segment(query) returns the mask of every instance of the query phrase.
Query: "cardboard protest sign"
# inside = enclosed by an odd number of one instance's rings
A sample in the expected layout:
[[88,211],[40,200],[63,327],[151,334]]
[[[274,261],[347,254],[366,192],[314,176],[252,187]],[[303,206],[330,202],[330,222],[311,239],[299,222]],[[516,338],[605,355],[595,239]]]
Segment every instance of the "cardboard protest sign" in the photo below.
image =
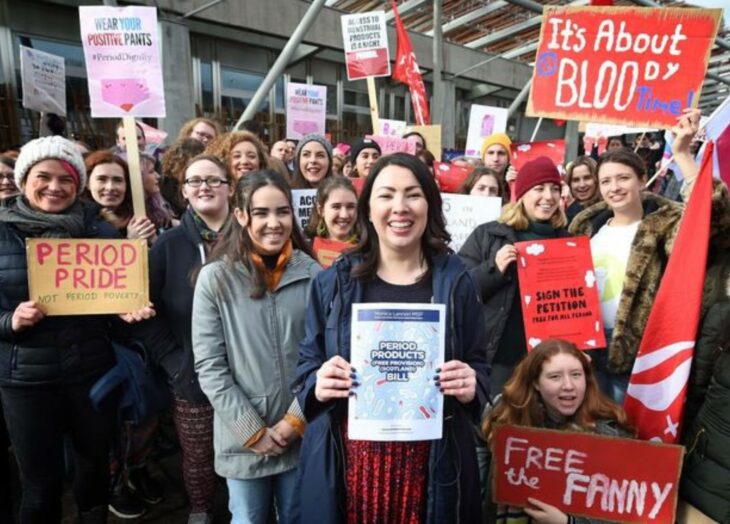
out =
[[353,247],[352,244],[324,238],[318,236],[314,238],[312,247],[319,263],[325,268],[330,267],[334,262],[344,251]]
[[401,137],[406,133],[407,123],[404,121],[385,119],[380,118],[379,121],[380,125],[380,129],[378,135],[383,136],[392,136]]
[[648,8],[634,7],[567,7],[545,6],[527,113],[532,116],[668,128],[673,126],[685,107],[696,107],[711,51],[722,13],[721,9]]
[[133,116],[140,117],[165,117],[165,103],[161,64],[159,54],[159,40],[156,8],[132,6],[128,7],[80,6],[79,11],[81,33],[87,72],[92,118]]
[[369,77],[391,76],[385,16],[384,11],[374,11],[360,14],[345,15],[341,17],[342,30],[348,80],[352,81]]
[[366,135],[366,138],[376,141],[380,147],[382,156],[400,152],[416,155],[416,147],[415,142],[395,136],[388,136]]
[[441,161],[442,149],[442,132],[441,125],[415,125],[407,128],[406,132],[417,132],[425,138],[426,142],[426,147],[434,156],[436,160]]
[[23,95],[23,107],[41,112],[54,113],[62,116],[66,116],[66,86],[64,58],[20,45],[21,82]]
[[296,189],[292,191],[294,217],[297,222],[301,230],[304,230],[311,216],[313,208],[316,204],[316,189]]
[[89,239],[39,239],[26,239],[30,299],[41,304],[47,315],[73,315],[127,313],[137,310],[149,304],[147,243],[144,239],[129,240]]
[[449,245],[454,252],[458,252],[466,240],[476,227],[484,223],[496,220],[501,213],[502,201],[500,197],[489,197],[441,193],[443,204],[442,208],[446,221],[446,227],[452,238]]
[[589,237],[571,237],[546,240],[518,242],[514,245],[518,248],[517,267],[525,332],[528,352],[543,340],[558,338],[572,342],[580,349],[593,349],[606,347],[597,282],[590,249]]
[[514,143],[511,145],[510,158],[511,165],[518,171],[524,166],[524,164],[541,156],[547,156],[557,166],[562,166],[564,161],[565,153],[565,142],[562,138],[557,140],[552,140],[538,141],[527,143]]
[[476,158],[481,158],[481,148],[484,138],[494,133],[500,132],[504,133],[506,129],[508,114],[507,108],[502,108],[472,104],[470,114],[466,146],[465,152],[465,156]]
[[440,190],[445,193],[457,193],[459,189],[469,175],[475,168],[469,165],[456,165],[451,163],[434,161],[433,172]]
[[294,83],[287,83],[286,110],[286,136],[295,139],[299,139],[308,134],[314,133],[324,136],[325,132],[327,87],[323,86]]
[[678,497],[678,486],[684,450],[681,446],[652,443],[646,441],[508,425],[496,427],[494,438],[494,449],[492,474],[495,501],[513,506],[525,507],[529,496],[558,508],[565,513],[613,522],[673,524]]

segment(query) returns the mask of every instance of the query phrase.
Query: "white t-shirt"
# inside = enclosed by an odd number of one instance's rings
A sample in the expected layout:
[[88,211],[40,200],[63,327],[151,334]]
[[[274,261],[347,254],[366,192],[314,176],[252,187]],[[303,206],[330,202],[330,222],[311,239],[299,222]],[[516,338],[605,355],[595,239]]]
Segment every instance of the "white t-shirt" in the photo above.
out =
[[614,226],[604,225],[590,240],[593,261],[596,273],[604,327],[613,329],[624,283],[627,265],[631,250],[632,243],[638,229],[640,220],[630,225],[624,226]]

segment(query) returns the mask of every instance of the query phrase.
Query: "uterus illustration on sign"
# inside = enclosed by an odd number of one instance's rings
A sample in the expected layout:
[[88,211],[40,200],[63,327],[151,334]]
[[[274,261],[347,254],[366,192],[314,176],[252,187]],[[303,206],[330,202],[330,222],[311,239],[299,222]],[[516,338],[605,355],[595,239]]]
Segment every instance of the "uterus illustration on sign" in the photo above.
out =
[[136,106],[150,98],[150,92],[146,80],[137,78],[131,79],[106,79],[101,81],[102,91],[102,100],[108,103],[121,108],[128,113]]

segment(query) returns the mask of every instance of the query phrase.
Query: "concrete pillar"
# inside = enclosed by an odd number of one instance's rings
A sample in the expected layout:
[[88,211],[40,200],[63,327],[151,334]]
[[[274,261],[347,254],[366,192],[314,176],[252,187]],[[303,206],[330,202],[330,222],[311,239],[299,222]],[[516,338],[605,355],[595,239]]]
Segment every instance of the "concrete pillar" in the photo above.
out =
[[167,141],[168,145],[174,140],[183,124],[195,116],[191,45],[189,29],[185,21],[166,17],[160,10],[158,13],[161,44],[161,56],[165,94],[166,117],[158,120],[158,127],[169,134]]

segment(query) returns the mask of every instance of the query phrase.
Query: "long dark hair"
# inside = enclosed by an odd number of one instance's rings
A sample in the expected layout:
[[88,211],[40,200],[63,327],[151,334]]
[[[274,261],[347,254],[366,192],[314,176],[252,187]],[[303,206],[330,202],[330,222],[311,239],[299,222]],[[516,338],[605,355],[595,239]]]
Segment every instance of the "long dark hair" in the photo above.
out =
[[351,276],[362,281],[372,280],[376,275],[380,258],[378,237],[373,225],[370,221],[370,206],[369,202],[372,192],[374,183],[381,171],[388,166],[398,166],[409,170],[416,178],[423,192],[428,204],[427,221],[426,228],[421,239],[422,251],[429,268],[435,255],[449,252],[448,242],[452,239],[446,228],[442,205],[442,200],[439,190],[433,177],[425,164],[412,155],[403,153],[397,153],[379,158],[373,166],[369,175],[366,179],[358,203],[358,225],[361,237],[357,245],[351,253],[361,255],[363,261],[352,268]]
[[[248,229],[241,226],[236,218],[228,221],[222,233],[222,239],[216,246],[210,256],[210,262],[222,259],[231,267],[237,263],[242,263],[252,277],[252,287],[251,298],[258,299],[262,298],[266,291],[266,281],[261,271],[251,258],[255,251]],[[250,173],[237,181],[233,198],[233,207],[246,212],[250,217],[252,199],[255,192],[263,187],[272,186],[282,192],[286,197],[290,207],[293,211],[291,190],[282,176],[275,171],[267,169]],[[293,223],[291,238],[293,248],[304,252],[314,259],[315,256],[296,224]]]

